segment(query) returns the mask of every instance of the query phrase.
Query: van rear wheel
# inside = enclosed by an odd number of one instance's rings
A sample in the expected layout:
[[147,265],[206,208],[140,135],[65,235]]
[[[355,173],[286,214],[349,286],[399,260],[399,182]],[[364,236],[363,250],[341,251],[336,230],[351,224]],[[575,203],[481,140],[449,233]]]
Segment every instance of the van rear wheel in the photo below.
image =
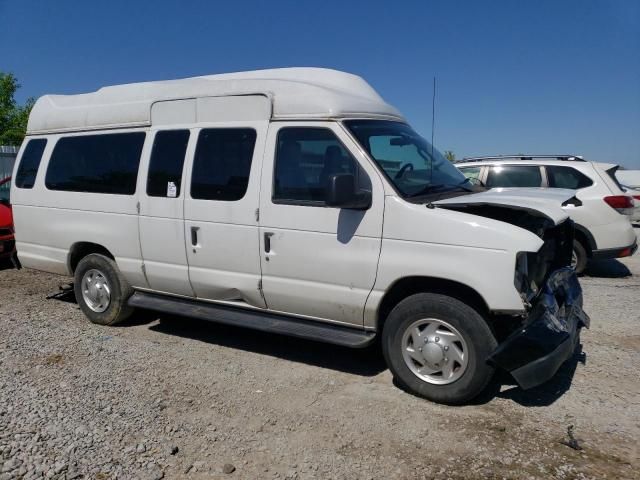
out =
[[475,310],[457,299],[441,294],[422,293],[410,296],[398,304],[390,313],[384,325],[382,336],[382,348],[387,363],[395,379],[410,392],[438,403],[451,404],[460,404],[470,401],[484,390],[493,376],[494,368],[487,364],[486,360],[496,347],[497,342],[484,318]]
[[133,313],[134,309],[127,305],[127,301],[134,291],[120,272],[114,260],[103,255],[97,254],[90,254],[80,261],[74,273],[74,290],[76,299],[82,311],[92,323],[103,325],[114,325],[126,319]]

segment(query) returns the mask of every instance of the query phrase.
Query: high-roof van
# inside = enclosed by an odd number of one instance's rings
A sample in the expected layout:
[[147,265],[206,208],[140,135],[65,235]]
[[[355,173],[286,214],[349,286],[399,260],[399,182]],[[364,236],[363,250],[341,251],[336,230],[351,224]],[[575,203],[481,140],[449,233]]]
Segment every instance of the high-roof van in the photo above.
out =
[[548,380],[572,353],[588,317],[582,310],[582,292],[570,265],[573,226],[561,206],[575,200],[565,192],[514,191],[486,192],[471,183],[360,77],[328,69],[296,68],[247,72],[107,87],[92,93],[66,96],[46,95],[35,103],[15,168],[12,195],[18,256],[22,266],[73,277],[76,300],[90,321],[108,326],[122,321],[139,308],[290,335],[292,349],[305,348],[294,340],[304,338],[351,347],[365,347],[379,338],[389,368],[403,389],[437,402],[459,404],[474,398],[488,385],[496,369],[507,370],[521,387],[528,388]]

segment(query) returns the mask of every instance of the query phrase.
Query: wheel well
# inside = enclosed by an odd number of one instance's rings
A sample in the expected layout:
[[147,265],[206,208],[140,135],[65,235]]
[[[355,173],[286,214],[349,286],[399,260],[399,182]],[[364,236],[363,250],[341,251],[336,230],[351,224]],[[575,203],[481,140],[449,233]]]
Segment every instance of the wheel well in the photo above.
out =
[[395,282],[385,294],[378,310],[377,323],[380,332],[388,315],[397,304],[406,298],[414,294],[421,293],[437,293],[447,295],[463,302],[475,309],[488,320],[490,319],[488,306],[480,294],[472,288],[459,282],[439,278],[427,277],[406,277]]
[[86,256],[90,254],[100,254],[108,257],[115,261],[114,257],[108,249],[101,245],[89,242],[78,242],[73,245],[70,250],[68,263],[71,274],[73,274],[79,262]]

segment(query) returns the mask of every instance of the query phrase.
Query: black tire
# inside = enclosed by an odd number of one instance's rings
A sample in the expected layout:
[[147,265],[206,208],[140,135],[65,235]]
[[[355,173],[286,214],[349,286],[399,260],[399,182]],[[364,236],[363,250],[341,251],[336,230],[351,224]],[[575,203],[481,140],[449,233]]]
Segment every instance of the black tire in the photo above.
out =
[[577,275],[578,274],[582,274],[585,270],[587,266],[588,259],[588,255],[586,249],[579,240],[574,239],[573,244],[573,253],[576,259],[574,264],[572,259],[572,265]]
[[[468,402],[481,393],[488,385],[494,374],[494,368],[487,364],[486,360],[497,346],[497,341],[483,316],[466,304],[454,298],[442,294],[423,293],[410,296],[399,303],[391,312],[385,322],[382,333],[382,349],[387,364],[397,382],[411,393],[438,403],[454,405]],[[402,339],[405,332],[416,320],[431,318],[445,321],[458,331],[466,343],[468,359],[466,369],[459,378],[451,383],[443,385],[429,383],[413,373],[403,358],[403,350]]]
[[[127,301],[134,291],[120,272],[115,262],[111,259],[103,255],[97,254],[90,254],[83,258],[78,264],[74,274],[74,290],[76,299],[81,309],[87,318],[93,323],[103,325],[114,325],[126,319],[133,313],[134,309],[127,305]],[[82,281],[85,274],[90,270],[96,270],[103,275],[108,283],[110,292],[110,300],[106,309],[101,312],[94,311],[86,302],[83,295],[82,286]]]

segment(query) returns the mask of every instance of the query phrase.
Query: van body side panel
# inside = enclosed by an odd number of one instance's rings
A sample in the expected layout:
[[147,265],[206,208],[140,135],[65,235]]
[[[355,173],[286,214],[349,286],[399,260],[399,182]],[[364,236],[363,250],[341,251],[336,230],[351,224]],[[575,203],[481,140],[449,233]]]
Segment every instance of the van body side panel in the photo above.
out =
[[538,251],[543,244],[542,240],[530,232],[512,225],[487,218],[441,208],[428,208],[422,204],[418,205],[407,203],[394,196],[386,196],[384,233],[377,278],[373,291],[367,303],[365,315],[365,326],[375,328],[378,308],[386,292],[400,279],[413,276],[440,278],[457,282],[467,286],[478,292],[491,311],[524,311],[523,303],[514,285],[516,251]]
[[[141,251],[138,238],[137,195],[98,194],[94,193],[48,190],[45,185],[45,178],[52,152],[58,139],[65,135],[49,135],[47,145],[32,189],[13,188],[12,194],[16,231],[18,255],[23,266],[53,273],[70,275],[68,263],[70,250],[77,242],[91,242],[102,246],[113,254],[121,272],[134,287],[148,288],[142,269]],[[122,133],[141,129],[117,131]]]

